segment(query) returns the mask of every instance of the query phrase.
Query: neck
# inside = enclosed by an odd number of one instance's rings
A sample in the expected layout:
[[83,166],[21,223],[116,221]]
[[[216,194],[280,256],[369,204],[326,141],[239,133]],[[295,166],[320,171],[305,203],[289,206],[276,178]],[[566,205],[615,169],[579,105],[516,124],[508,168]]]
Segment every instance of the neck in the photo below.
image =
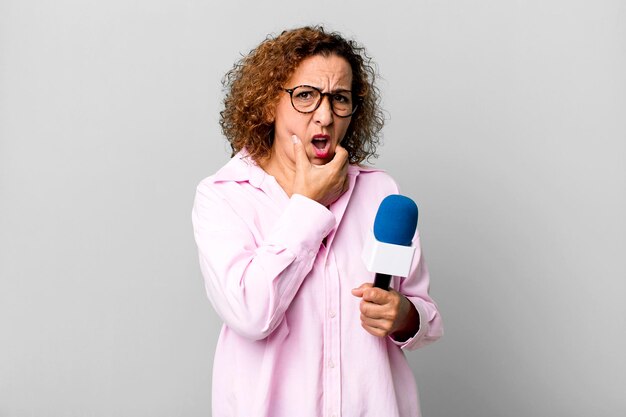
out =
[[268,174],[275,178],[277,182],[289,197],[291,197],[295,175],[295,166],[289,159],[282,155],[277,154],[273,149],[270,156],[270,157],[263,161],[259,162],[259,166]]

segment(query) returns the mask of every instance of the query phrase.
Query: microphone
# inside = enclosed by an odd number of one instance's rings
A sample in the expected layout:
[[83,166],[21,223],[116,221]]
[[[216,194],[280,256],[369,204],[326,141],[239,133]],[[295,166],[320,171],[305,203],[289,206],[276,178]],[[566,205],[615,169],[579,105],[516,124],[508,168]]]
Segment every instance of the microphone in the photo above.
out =
[[362,257],[368,271],[375,272],[374,286],[388,291],[392,275],[404,277],[408,276],[416,248],[411,244],[416,231],[418,215],[418,209],[416,203],[408,197],[396,194],[386,196],[381,203],[375,218],[373,229],[367,236],[363,250]]

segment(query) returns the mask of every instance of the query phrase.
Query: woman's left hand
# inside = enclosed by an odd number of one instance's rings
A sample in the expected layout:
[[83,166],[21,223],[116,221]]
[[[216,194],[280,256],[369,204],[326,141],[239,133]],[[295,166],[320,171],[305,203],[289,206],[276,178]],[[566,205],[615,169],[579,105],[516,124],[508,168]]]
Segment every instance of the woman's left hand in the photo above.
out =
[[386,291],[382,289],[373,287],[373,283],[365,283],[351,291],[354,296],[362,298],[360,305],[362,327],[371,334],[378,337],[385,337],[389,335],[400,341],[406,340],[415,335],[419,328],[419,315],[413,303],[404,296],[393,289]]

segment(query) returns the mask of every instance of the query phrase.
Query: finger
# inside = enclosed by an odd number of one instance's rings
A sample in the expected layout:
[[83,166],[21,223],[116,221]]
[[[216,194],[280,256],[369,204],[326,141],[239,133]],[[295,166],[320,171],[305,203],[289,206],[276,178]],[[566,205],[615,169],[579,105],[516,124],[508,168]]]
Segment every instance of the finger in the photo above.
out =
[[307,167],[310,163],[305,151],[304,146],[298,136],[294,134],[292,137],[292,141],[294,145],[294,157],[296,165],[296,169],[303,168]]
[[384,331],[380,330],[381,329],[372,328],[362,325],[363,328],[370,334],[376,337],[383,338],[387,336]]
[[329,162],[329,166],[331,164],[347,169],[349,156],[348,153],[345,148],[341,147],[342,146],[338,144],[335,149],[335,153],[333,159]]
[[363,300],[377,304],[382,305],[389,303],[391,300],[391,294],[387,291],[377,288],[372,287],[365,290],[363,294]]
[[384,319],[376,319],[361,315],[361,320],[362,324],[367,326],[373,328],[379,329],[387,332],[391,331],[393,324],[392,320]]
[[389,307],[389,305],[380,305],[365,301],[361,301],[359,308],[362,315],[367,317],[371,319],[376,319],[393,320],[394,316],[394,310]]
[[374,323],[366,322],[362,322],[361,325],[367,332],[377,337],[384,337],[388,336],[391,332],[387,325],[378,322]]
[[352,295],[353,295],[357,297],[362,297],[363,291],[363,289],[361,288],[355,288],[351,290]]
[[348,156],[348,153],[346,149],[339,143],[338,143],[335,148],[335,154],[345,154],[345,156]]
[[370,288],[374,285],[371,283],[363,283],[358,287],[351,290],[352,294],[358,297],[362,297],[363,293],[363,292],[366,288]]

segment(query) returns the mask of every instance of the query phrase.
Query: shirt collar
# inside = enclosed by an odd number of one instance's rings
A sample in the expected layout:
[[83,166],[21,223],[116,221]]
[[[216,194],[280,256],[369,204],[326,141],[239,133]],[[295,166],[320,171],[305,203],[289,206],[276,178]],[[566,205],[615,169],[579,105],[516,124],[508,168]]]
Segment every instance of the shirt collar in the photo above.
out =
[[250,156],[245,148],[240,151],[225,165],[214,175],[214,182],[225,182],[229,181],[240,182],[248,182],[255,187],[259,188],[264,179],[266,174],[264,170],[258,166],[254,160]]

